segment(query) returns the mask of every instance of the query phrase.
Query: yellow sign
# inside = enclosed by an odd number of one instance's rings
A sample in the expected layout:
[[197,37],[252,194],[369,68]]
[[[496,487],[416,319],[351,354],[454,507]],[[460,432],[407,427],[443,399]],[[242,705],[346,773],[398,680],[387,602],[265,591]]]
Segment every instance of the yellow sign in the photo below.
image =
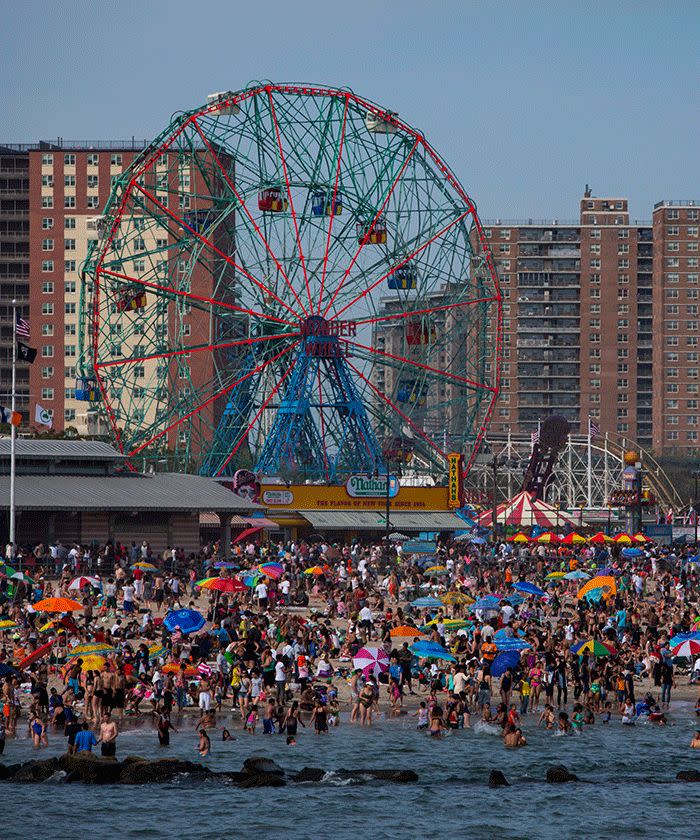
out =
[[462,504],[462,456],[458,453],[450,453],[447,458],[448,462],[448,499],[447,503],[449,508],[454,509],[460,508]]
[[[383,496],[364,498],[354,498],[349,495],[345,486],[307,485],[284,485],[262,484],[260,498],[271,513],[279,509],[311,510],[384,510],[387,502]],[[446,510],[448,506],[448,487],[422,487],[400,486],[397,494],[391,498],[391,510],[427,511]]]

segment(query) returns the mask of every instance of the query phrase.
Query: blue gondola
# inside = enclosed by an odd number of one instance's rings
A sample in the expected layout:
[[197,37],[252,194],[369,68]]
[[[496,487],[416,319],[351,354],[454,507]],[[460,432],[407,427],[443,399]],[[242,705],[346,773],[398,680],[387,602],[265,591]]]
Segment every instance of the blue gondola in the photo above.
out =
[[319,217],[326,215],[338,215],[342,214],[343,202],[343,196],[341,192],[337,192],[335,196],[335,200],[333,200],[333,191],[316,190],[312,194],[312,203],[311,205],[312,215]]
[[405,403],[415,404],[420,406],[425,405],[427,399],[428,385],[425,383],[419,385],[415,380],[401,380],[398,387],[397,396],[398,402]]
[[75,394],[75,398],[80,401],[94,402],[97,401],[99,392],[96,380],[90,377],[79,377],[76,379]]
[[415,267],[409,264],[396,269],[388,278],[388,287],[391,289],[399,289],[404,290],[411,289],[415,289],[417,285],[417,273]]

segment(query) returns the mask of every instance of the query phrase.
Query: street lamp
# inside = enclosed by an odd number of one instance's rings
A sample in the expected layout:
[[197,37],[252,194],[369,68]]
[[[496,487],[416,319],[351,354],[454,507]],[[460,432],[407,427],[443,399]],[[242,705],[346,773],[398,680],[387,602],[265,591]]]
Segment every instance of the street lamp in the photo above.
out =
[[700,477],[700,470],[697,469],[692,472],[692,476],[694,480],[694,499],[692,507],[694,514],[694,526],[695,530],[694,539],[694,546],[697,551],[698,544],[698,518],[700,514],[700,501],[698,498],[698,481]]
[[507,456],[494,454],[490,462],[492,473],[492,542],[495,544],[497,540],[497,505],[498,483],[498,468],[504,466],[510,469],[518,468],[521,464],[520,459],[508,458]]

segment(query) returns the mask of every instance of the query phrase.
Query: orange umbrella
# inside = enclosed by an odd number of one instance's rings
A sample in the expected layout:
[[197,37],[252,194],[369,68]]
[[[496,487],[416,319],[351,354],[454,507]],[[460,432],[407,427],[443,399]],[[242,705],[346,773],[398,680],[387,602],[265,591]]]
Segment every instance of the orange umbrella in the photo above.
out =
[[535,538],[535,542],[546,544],[554,544],[560,541],[557,535],[552,532],[546,532]]
[[561,540],[562,544],[571,545],[578,544],[582,544],[586,542],[585,538],[576,532],[572,532],[566,536]]
[[612,542],[612,538],[601,532],[596,533],[596,534],[589,538],[589,542],[595,544],[604,544]]
[[82,610],[84,606],[72,599],[61,597],[52,597],[38,601],[32,605],[35,611],[39,612],[54,613],[61,613]]
[[638,532],[633,536],[633,540],[638,543],[643,544],[648,543],[653,541],[640,532]]
[[633,541],[631,536],[626,533],[621,533],[616,535],[613,539],[617,544],[631,545]]
[[[180,673],[180,665],[177,663],[170,663],[165,665],[161,670],[165,673]],[[199,672],[195,667],[188,665],[185,669],[184,673],[186,677],[197,677],[202,675]]]
[[417,628],[406,625],[402,625],[391,629],[389,634],[393,638],[401,637],[412,638],[419,637],[425,635]]
[[577,598],[580,600],[585,597],[588,593],[598,589],[602,590],[602,597],[606,600],[616,594],[617,590],[616,583],[613,577],[608,575],[597,575],[586,582],[582,588],[577,592]]
[[508,538],[508,540],[514,543],[529,543],[529,537],[521,532],[513,536]]

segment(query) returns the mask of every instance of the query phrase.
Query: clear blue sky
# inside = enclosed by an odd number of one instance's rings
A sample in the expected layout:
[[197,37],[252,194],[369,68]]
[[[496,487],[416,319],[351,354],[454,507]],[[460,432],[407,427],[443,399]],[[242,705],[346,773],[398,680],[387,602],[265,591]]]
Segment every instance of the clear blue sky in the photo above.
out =
[[695,0],[660,2],[518,2],[325,0],[168,2],[80,0],[68,3],[0,0],[0,141],[17,142],[63,137],[69,139],[152,138],[165,126],[172,112],[200,105],[210,91],[243,87],[250,80],[313,81],[347,87],[392,109],[421,130],[452,167],[478,204],[482,217],[543,216],[574,218],[586,181],[597,195],[629,196],[632,217],[650,218],[653,202],[662,198],[700,198],[698,156],[698,103],[700,7]]

